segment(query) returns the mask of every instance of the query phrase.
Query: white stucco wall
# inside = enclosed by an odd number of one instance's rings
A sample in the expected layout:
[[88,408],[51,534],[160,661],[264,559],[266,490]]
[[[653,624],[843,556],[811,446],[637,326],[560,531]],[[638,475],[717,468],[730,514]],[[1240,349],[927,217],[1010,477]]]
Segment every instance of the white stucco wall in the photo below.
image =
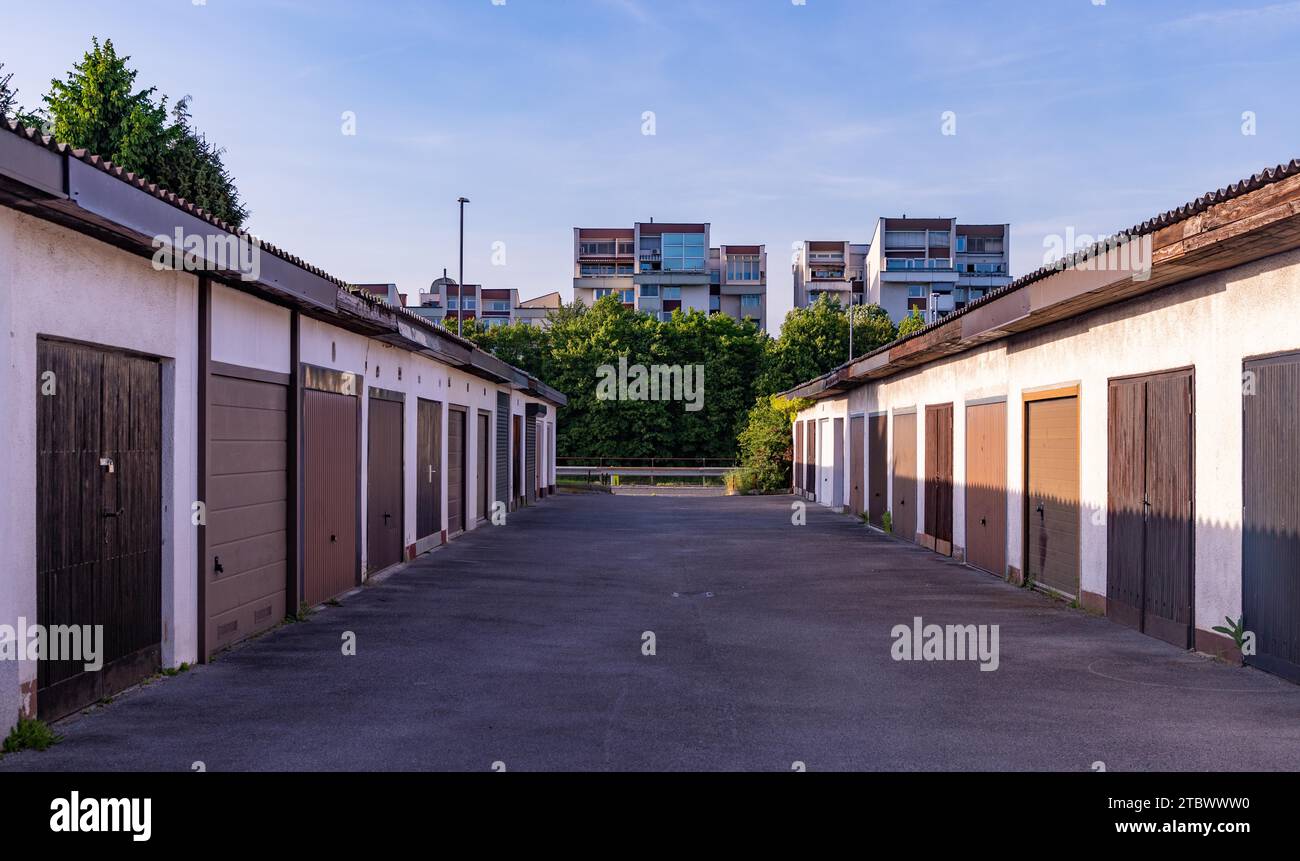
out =
[[[13,626],[20,615],[36,622],[36,447],[37,337],[42,335],[147,354],[162,359],[163,397],[163,522],[163,589],[162,660],[166,666],[196,659],[195,529],[190,525],[190,507],[195,498],[197,278],[189,273],[155,271],[147,258],[137,257],[64,228],[0,207],[0,326],[5,410],[0,411],[0,424],[7,447],[0,498],[0,549],[7,563],[0,572],[0,621]],[[0,661],[0,732],[12,724],[20,708],[20,689],[35,690],[36,664]]]
[[[918,414],[918,475],[924,475],[924,409],[927,404],[954,403],[954,545],[965,547],[965,403],[993,396],[1007,396],[1008,565],[1023,569],[1023,395],[1035,389],[1078,384],[1081,427],[1081,589],[1104,597],[1106,590],[1106,511],[1108,487],[1108,380],[1193,366],[1195,407],[1196,625],[1204,631],[1241,612],[1241,547],[1242,465],[1241,385],[1244,358],[1300,349],[1300,252],[1292,252],[1158,291],[1153,295],[993,344],[856,389],[850,395],[850,413],[890,411],[890,461],[893,443],[892,412],[914,406]],[[924,520],[924,494],[918,493],[918,524]]]
[[[846,472],[848,459],[848,431],[849,397],[842,396],[818,401],[797,414],[796,421],[814,420],[816,430],[814,434],[815,462],[816,468],[814,474],[816,488],[803,488],[814,493],[819,504],[829,507],[836,507],[833,495],[834,481],[834,471]],[[834,421],[837,417],[843,420],[843,432],[838,440],[834,440]],[[845,481],[841,505],[846,504],[849,484]],[[803,461],[807,454],[801,451],[798,461]]]
[[213,361],[280,373],[289,373],[291,364],[290,325],[291,312],[287,309],[221,284],[212,285],[211,329],[212,333],[212,357]]

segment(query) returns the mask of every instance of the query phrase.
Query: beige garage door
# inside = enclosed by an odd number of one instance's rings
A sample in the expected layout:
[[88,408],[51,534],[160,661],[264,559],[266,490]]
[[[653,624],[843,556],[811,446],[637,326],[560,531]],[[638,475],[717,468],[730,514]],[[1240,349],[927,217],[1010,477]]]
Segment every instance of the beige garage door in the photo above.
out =
[[1032,581],[1072,596],[1078,595],[1079,581],[1080,498],[1079,491],[1079,417],[1077,396],[1032,400],[1026,403],[1027,466],[1026,475],[1027,500],[1026,525],[1027,540],[1025,573]]

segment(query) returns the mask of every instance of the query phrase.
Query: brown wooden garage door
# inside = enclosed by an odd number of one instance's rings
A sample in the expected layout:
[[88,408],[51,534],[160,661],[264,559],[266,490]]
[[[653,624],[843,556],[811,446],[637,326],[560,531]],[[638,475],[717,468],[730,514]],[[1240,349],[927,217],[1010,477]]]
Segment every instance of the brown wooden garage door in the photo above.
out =
[[916,499],[917,489],[917,424],[915,412],[894,415],[894,434],[892,471],[893,479],[892,524],[894,534],[913,543],[917,537]]
[[41,625],[104,626],[101,648],[104,664],[101,672],[85,672],[83,660],[39,661],[37,711],[44,720],[61,717],[140,681],[157,670],[160,662],[162,515],[161,454],[161,375],[158,361],[40,339],[37,344],[38,371],[36,457],[37,620]]
[[209,377],[207,504],[204,661],[216,651],[280,623],[286,612],[286,582],[289,556],[288,499],[288,376],[223,366]]
[[953,404],[927,405],[925,416],[926,423],[925,442],[925,522],[923,544],[941,554],[949,557],[952,553],[953,515]]
[[1110,381],[1108,411],[1107,614],[1114,620],[1184,648],[1193,646],[1194,621],[1193,412],[1193,377],[1190,371]]
[[452,535],[466,530],[465,492],[466,468],[465,458],[466,412],[465,407],[451,406],[448,411],[448,435],[447,492],[448,530]]
[[416,478],[417,540],[441,534],[441,470],[442,405],[437,402],[421,399],[417,402],[417,455],[418,465]]
[[1067,595],[1077,596],[1079,588],[1080,499],[1079,494],[1079,416],[1077,395],[1027,401],[1025,406],[1026,438],[1026,541],[1025,574],[1034,583],[1043,585]]
[[865,513],[864,475],[865,471],[864,457],[865,445],[865,418],[861,416],[850,417],[849,463],[850,507],[852,514],[859,516]]
[[1243,475],[1244,487],[1243,558],[1243,612],[1245,629],[1256,634],[1256,655],[1247,657],[1249,663],[1300,683],[1300,353],[1246,362],[1243,392],[1244,423]]
[[868,424],[869,435],[867,443],[868,473],[868,514],[870,522],[879,527],[883,527],[883,517],[888,508],[888,486],[889,476],[888,463],[888,416],[884,413],[870,416]]
[[968,564],[1003,577],[1006,571],[1006,518],[1007,504],[1006,481],[1007,464],[1006,429],[1006,402],[967,405],[966,414],[966,551]]
[[404,406],[400,394],[370,389],[367,446],[367,572],[378,572],[402,561],[404,542],[403,423]]
[[360,402],[355,393],[361,389],[356,376],[308,368],[305,375],[303,398],[303,514],[304,532],[303,599],[306,606],[316,606],[360,584],[359,504],[360,482]]

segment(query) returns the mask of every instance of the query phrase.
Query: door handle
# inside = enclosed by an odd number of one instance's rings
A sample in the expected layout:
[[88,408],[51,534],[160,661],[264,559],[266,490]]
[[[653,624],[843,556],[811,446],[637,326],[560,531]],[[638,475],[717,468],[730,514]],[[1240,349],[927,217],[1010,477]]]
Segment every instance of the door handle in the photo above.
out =
[[382,516],[386,524],[389,519],[393,516],[387,513],[384,513]]
[[105,511],[101,513],[104,518],[116,518],[121,516],[124,512],[124,508],[120,508],[116,511]]
[[214,563],[213,570],[214,574],[219,574],[223,573],[224,569],[221,563],[219,555],[214,558]]
[[1045,517],[1044,507],[1041,501],[1037,506],[1036,511],[1040,516],[1041,519]]
[[981,517],[980,520],[980,525],[982,526],[986,526],[987,524],[986,518]]

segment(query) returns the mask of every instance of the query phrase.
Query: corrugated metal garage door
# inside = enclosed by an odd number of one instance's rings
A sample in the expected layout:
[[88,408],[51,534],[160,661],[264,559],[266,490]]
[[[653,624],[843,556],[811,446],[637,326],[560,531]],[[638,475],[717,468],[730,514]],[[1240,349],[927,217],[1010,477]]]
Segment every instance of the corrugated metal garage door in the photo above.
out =
[[950,556],[952,552],[953,510],[953,404],[927,405],[925,416],[926,423],[925,442],[926,449],[925,470],[924,545],[943,555]]
[[803,490],[803,422],[795,421],[794,426],[794,445],[792,453],[792,484],[795,491]]
[[516,508],[524,502],[524,487],[521,479],[524,469],[524,460],[525,456],[522,431],[523,417],[516,415],[511,415],[512,429],[511,486],[513,504]]
[[969,564],[1000,576],[1006,574],[1006,522],[1007,504],[1006,477],[1007,471],[1006,402],[967,405],[966,415],[966,557]]
[[508,505],[510,498],[509,484],[510,480],[510,450],[509,445],[510,423],[510,397],[508,393],[498,391],[495,417],[496,429],[495,435],[496,439],[495,464],[496,471],[494,500]]
[[536,477],[537,471],[537,421],[535,417],[535,405],[529,404],[525,406],[525,490],[527,502],[531,503],[535,501],[537,497]]
[[311,388],[310,373],[303,393],[304,537],[303,598],[307,606],[318,605],[358,585],[360,569],[359,538],[360,448],[359,444],[360,400],[353,393],[359,390],[359,383],[351,375],[323,372],[315,376],[318,385],[337,385],[334,392]]
[[1192,372],[1182,371],[1169,374],[1110,381],[1109,395],[1107,547],[1108,551],[1107,614],[1114,620],[1186,649],[1194,644],[1194,568]]
[[888,508],[888,484],[889,480],[888,459],[888,416],[884,413],[870,416],[868,427],[870,435],[867,442],[868,472],[868,512],[870,523],[883,528],[883,517]]
[[380,571],[401,562],[403,554],[404,493],[403,482],[403,405],[399,394],[390,394],[372,388],[369,400],[367,463],[367,572]]
[[1079,426],[1078,397],[1071,396],[1028,401],[1025,406],[1027,450],[1026,464],[1027,500],[1026,525],[1027,540],[1025,574],[1032,582],[1044,585],[1069,596],[1077,596],[1079,588],[1080,501],[1079,496]]
[[442,405],[437,402],[421,399],[417,402],[417,449],[418,469],[416,477],[417,526],[417,539],[441,534],[441,443]]
[[37,346],[38,380],[53,371],[53,393],[37,393],[36,480],[36,577],[37,621],[42,625],[103,625],[102,671],[86,673],[83,661],[39,661],[37,665],[37,708],[40,718],[56,719],[123,689],[154,673],[160,665],[162,509],[161,460],[161,381],[158,361],[39,339]]
[[477,444],[476,459],[477,465],[476,486],[477,490],[476,509],[477,521],[486,520],[489,511],[490,479],[491,414],[481,409],[477,415]]
[[288,555],[288,376],[222,367],[222,373],[214,373],[208,383],[208,417],[209,439],[207,491],[208,524],[205,581],[205,659],[214,652],[279,623],[285,616]]
[[466,470],[465,451],[466,422],[467,414],[464,407],[450,406],[448,413],[448,441],[447,485],[448,531],[453,534],[465,530],[467,526],[467,513],[465,509]]
[[849,461],[850,509],[853,514],[859,516],[865,512],[864,474],[865,420],[864,416],[855,416],[850,419]]
[[916,413],[901,413],[894,416],[892,525],[894,534],[908,541],[915,541],[917,521],[916,512],[917,477],[917,428]]
[[1244,504],[1243,539],[1243,612],[1245,629],[1256,634],[1256,655],[1246,658],[1250,663],[1295,681],[1300,681],[1300,354],[1246,362],[1243,392],[1244,421],[1243,454]]

